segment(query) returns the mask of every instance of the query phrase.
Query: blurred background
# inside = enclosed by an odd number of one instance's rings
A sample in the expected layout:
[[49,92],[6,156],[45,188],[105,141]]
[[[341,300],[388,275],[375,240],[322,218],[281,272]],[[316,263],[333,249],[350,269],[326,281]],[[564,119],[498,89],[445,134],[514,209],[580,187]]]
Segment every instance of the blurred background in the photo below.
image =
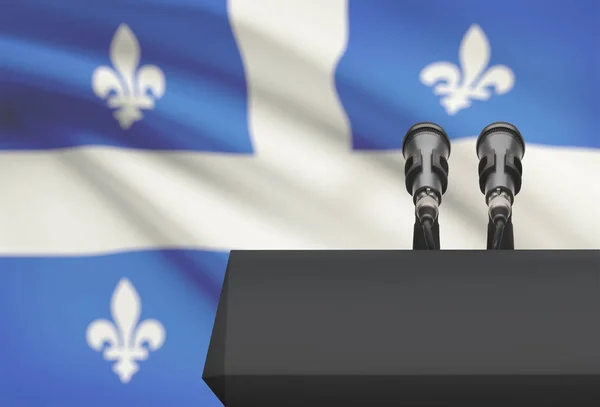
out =
[[485,249],[488,211],[478,185],[475,139],[486,124],[505,120],[517,126],[526,140],[522,189],[515,199],[513,219],[516,249],[599,249],[600,145],[598,126],[600,83],[600,3],[594,0],[454,0],[53,0],[3,0],[0,11],[0,406],[221,406],[201,377],[229,251],[235,249],[411,249],[414,217],[414,204],[404,185],[403,135],[414,122],[431,121],[443,126],[452,140],[448,191],[441,202],[441,249]]

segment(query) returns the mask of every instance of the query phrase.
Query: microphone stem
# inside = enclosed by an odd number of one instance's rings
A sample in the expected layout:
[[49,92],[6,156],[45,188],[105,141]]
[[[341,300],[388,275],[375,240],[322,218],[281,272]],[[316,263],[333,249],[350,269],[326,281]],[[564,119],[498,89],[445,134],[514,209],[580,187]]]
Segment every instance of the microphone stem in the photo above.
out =
[[433,226],[431,220],[428,218],[423,218],[421,221],[422,226],[427,247],[428,250],[437,250],[433,232],[432,227]]
[[504,230],[506,225],[506,221],[502,218],[498,218],[495,222],[495,229],[493,238],[492,243],[492,250],[499,250],[501,247]]

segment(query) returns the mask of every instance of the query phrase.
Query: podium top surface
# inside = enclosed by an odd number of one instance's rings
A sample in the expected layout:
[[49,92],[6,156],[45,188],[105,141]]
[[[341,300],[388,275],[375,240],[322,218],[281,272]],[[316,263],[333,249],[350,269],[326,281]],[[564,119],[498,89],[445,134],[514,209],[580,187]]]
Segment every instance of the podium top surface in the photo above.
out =
[[234,374],[335,374],[367,371],[380,374],[600,374],[600,251],[241,251],[235,251],[230,254],[223,299],[226,310],[226,343],[228,356],[225,369]]
[[203,377],[226,407],[282,406],[303,407],[428,405],[497,406],[600,406],[600,251],[233,251],[230,257]]

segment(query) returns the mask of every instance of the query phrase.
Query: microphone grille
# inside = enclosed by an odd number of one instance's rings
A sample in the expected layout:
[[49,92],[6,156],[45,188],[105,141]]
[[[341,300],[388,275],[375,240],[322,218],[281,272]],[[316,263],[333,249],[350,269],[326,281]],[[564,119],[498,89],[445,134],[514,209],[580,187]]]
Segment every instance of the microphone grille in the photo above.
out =
[[509,133],[520,143],[523,149],[523,153],[525,150],[525,142],[523,137],[519,130],[513,125],[509,123],[505,122],[494,122],[485,127],[480,134],[476,142],[476,149],[478,150],[479,146],[483,140],[492,134],[499,132]]
[[443,128],[435,123],[431,122],[420,122],[411,126],[404,137],[402,145],[402,150],[404,150],[406,144],[410,141],[417,135],[424,132],[428,132],[436,134],[440,136],[444,141],[448,148],[448,152],[450,153],[451,145],[450,140]]

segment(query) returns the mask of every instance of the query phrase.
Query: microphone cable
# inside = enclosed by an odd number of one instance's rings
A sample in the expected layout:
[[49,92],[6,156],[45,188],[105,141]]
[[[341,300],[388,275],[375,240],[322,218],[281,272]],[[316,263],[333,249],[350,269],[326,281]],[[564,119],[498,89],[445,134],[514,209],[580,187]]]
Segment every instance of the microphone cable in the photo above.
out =
[[437,250],[437,249],[433,232],[433,226],[432,222],[430,218],[425,217],[420,220],[424,235],[427,248],[427,250]]
[[492,242],[492,250],[499,250],[501,247],[504,230],[506,225],[506,221],[502,218],[497,218],[494,224],[495,229]]

